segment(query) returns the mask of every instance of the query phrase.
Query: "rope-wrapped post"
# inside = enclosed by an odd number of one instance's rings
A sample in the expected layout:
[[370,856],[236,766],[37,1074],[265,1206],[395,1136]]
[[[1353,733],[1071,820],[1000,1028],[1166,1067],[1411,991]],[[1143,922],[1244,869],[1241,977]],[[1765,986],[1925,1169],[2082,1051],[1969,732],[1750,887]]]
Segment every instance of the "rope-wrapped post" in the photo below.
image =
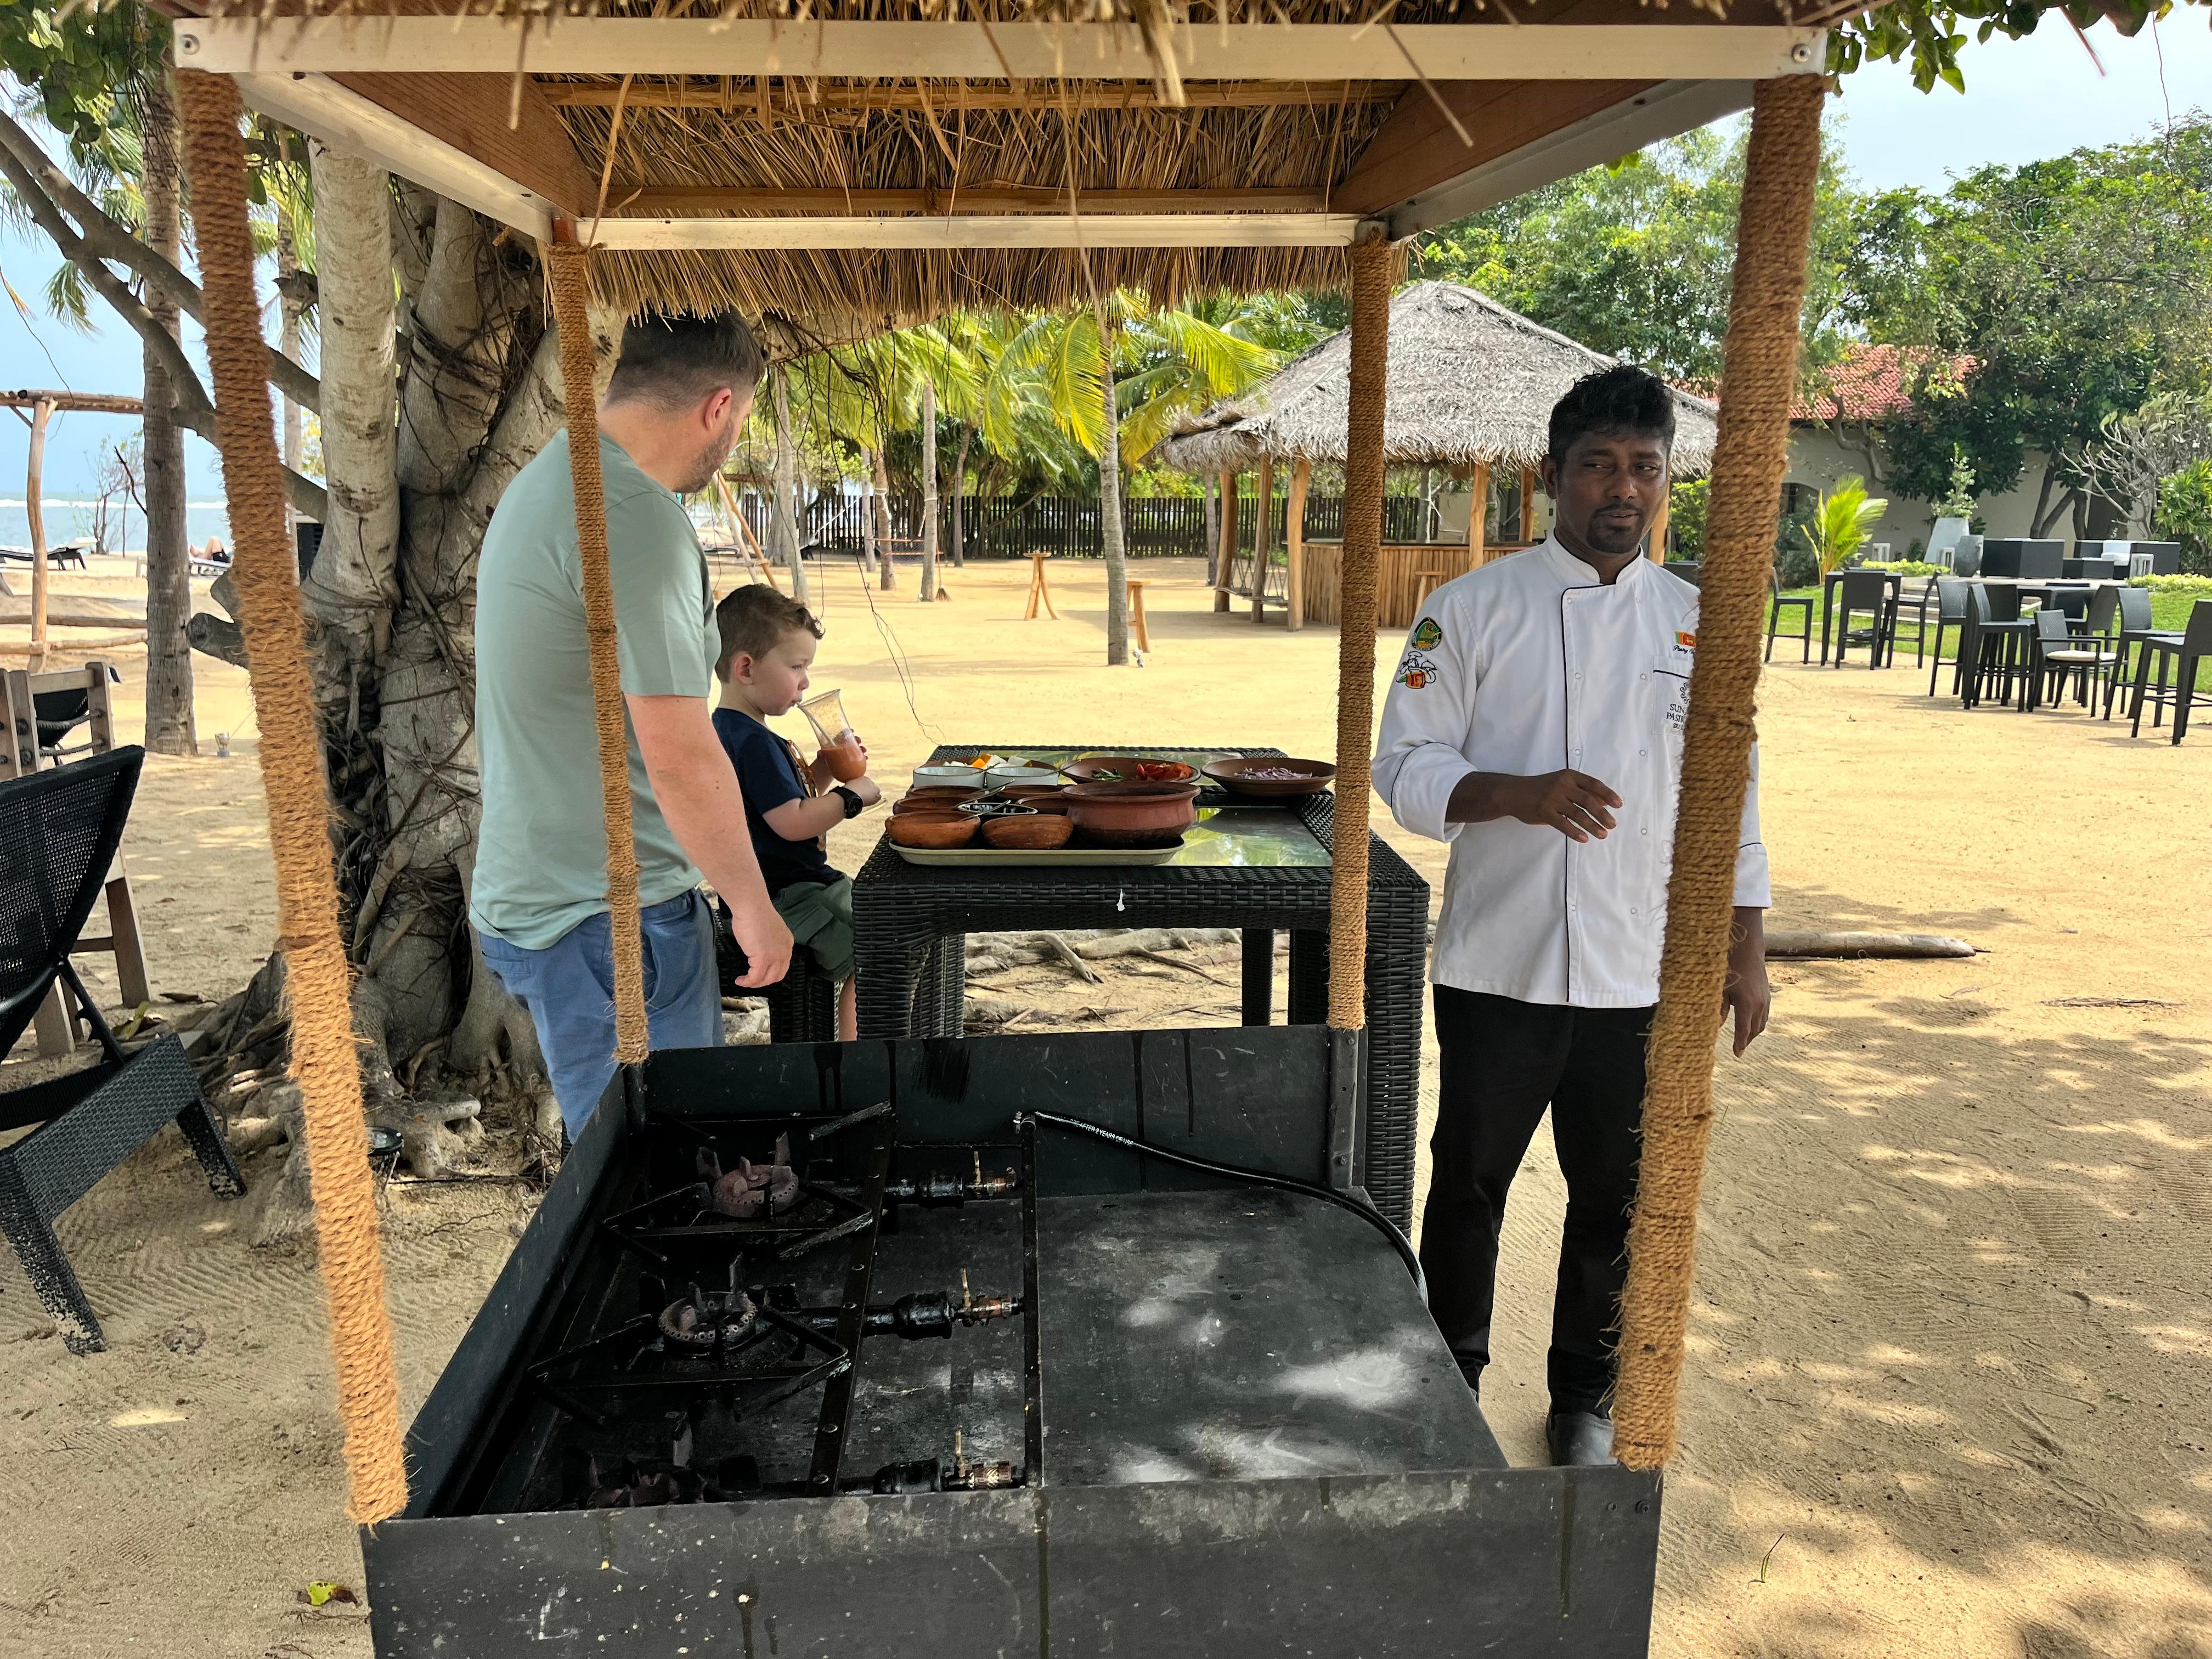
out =
[[[1364,1027],[1370,816],[1378,574],[1382,526],[1384,471],[1383,447],[1391,282],[1395,265],[1394,251],[1378,228],[1352,246],[1350,361],[1340,598],[1340,648],[1329,943],[1328,1026],[1352,1031]],[[1255,592],[1265,568],[1255,564]]]
[[408,1498],[398,1389],[350,1006],[350,975],[342,939],[319,737],[271,408],[253,266],[240,98],[228,76],[182,70],[177,76],[187,178],[204,290],[206,333],[226,497],[235,545],[232,574],[250,668],[277,890],[279,945],[287,957],[293,1072],[300,1087],[349,1485],[349,1515],[371,1525],[399,1513]]
[[580,560],[582,588],[607,844],[608,895],[612,939],[617,1061],[642,1063],[649,1046],[643,985],[637,863],[633,837],[626,714],[623,697],[594,392],[594,360],[588,312],[590,253],[573,241],[555,241],[545,247],[560,352]]
[[1659,1468],[1674,1453],[1700,1184],[1711,1131],[1713,1048],[1722,1021],[1741,818],[1747,787],[1765,614],[1796,368],[1805,268],[1820,153],[1823,80],[1803,75],[1763,82],[1756,88],[1740,220],[1705,556],[1697,654],[1691,683],[1658,1006],[1649,1044],[1639,1171],[1621,1310],[1620,1368],[1613,1408],[1615,1456],[1632,1468]]

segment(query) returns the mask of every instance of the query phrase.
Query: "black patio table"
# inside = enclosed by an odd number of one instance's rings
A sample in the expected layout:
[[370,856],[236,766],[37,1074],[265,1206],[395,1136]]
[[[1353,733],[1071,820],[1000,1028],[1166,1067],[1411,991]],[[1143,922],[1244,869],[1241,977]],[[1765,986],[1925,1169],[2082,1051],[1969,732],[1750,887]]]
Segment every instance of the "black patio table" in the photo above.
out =
[[[1334,796],[1328,793],[1254,806],[1209,791],[1200,799],[1200,823],[1173,861],[1161,865],[939,867],[910,865],[884,839],[854,879],[858,1031],[863,1039],[961,1035],[966,939],[967,933],[1054,928],[1235,927],[1243,932],[1243,1024],[1270,1024],[1275,932],[1291,934],[1287,1021],[1318,1024],[1326,1020]],[[1384,1213],[1402,1227],[1411,1223],[1429,892],[1427,883],[1384,842],[1370,834],[1366,988],[1366,1093],[1361,1115],[1364,1133],[1354,1176]],[[996,744],[940,746],[931,757],[937,763],[988,752],[1061,762],[1085,753],[1133,753],[1200,763],[1212,757],[1281,755],[1281,750],[1223,745],[1200,750],[1136,744]]]

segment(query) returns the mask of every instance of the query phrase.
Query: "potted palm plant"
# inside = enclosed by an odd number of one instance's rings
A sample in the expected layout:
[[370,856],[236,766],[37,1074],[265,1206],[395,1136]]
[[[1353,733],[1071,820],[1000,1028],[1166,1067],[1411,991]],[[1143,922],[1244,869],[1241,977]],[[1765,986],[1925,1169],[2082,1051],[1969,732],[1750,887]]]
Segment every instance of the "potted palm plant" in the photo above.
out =
[[1862,478],[1855,476],[1840,480],[1833,490],[1823,495],[1809,521],[1802,531],[1815,557],[1823,578],[1843,568],[1864,544],[1869,532],[1889,505],[1886,498],[1869,498]]

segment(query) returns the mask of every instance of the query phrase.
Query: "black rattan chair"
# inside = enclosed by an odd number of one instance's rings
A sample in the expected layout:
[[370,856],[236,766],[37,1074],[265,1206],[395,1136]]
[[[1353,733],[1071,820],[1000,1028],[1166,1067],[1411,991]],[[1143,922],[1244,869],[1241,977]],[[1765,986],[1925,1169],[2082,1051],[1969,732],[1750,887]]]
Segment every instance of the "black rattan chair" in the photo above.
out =
[[767,1003],[771,1043],[824,1042],[836,1041],[836,983],[821,971],[811,948],[795,945],[785,978],[770,987],[741,988],[737,981],[747,970],[747,957],[734,939],[730,911],[718,896],[714,903],[717,966],[721,994],[725,997],[759,996]]
[[1958,684],[1964,707],[1975,708],[1992,688],[2001,703],[2010,702],[2015,678],[2022,681],[2025,699],[2026,636],[2033,631],[2034,623],[2018,616],[2018,589],[2008,586],[1993,589],[1983,582],[1968,583],[1967,624],[1961,638]]
[[[2153,703],[2154,730],[2169,702],[2174,709],[2171,741],[2177,745],[2185,734],[2191,709],[2198,703],[2212,704],[2212,693],[2197,690],[2200,665],[2212,656],[2212,599],[2199,599],[2193,607],[2185,630],[2180,633],[2154,633],[2145,636],[2136,667],[2131,701],[2131,736],[2139,735],[2142,708],[2147,699]],[[2157,674],[2155,687],[2150,684],[2154,658]]]
[[2055,706],[2062,701],[2066,679],[2074,678],[2077,701],[2086,708],[2092,707],[2091,677],[2112,667],[2117,654],[2105,652],[2094,638],[2074,634],[2070,617],[2058,605],[2045,605],[2034,612],[2035,632],[2029,639],[2031,662],[2030,683],[2024,707],[2037,708],[2046,702]]
[[[1969,584],[1963,580],[1948,577],[1936,579],[1929,585],[1936,601],[1936,614],[1932,620],[1935,635],[1929,694],[1933,698],[1942,665],[1958,665],[1960,645],[1954,644],[1954,655],[1948,659],[1942,655],[1945,630],[1956,628],[1962,640],[1966,627],[1969,602]],[[1919,631],[1920,643],[1916,653],[1916,666],[1923,660],[1928,646],[1927,633],[1931,623],[1923,609]],[[1958,676],[1954,672],[1954,691]]]
[[116,857],[144,750],[131,746],[0,783],[0,1054],[14,1044],[58,981],[74,1000],[104,1053],[93,1066],[0,1094],[0,1132],[39,1126],[0,1152],[0,1223],[44,1306],[75,1353],[104,1348],[103,1332],[52,1231],[53,1221],[168,1121],[176,1121],[218,1195],[238,1197],[245,1187],[178,1037],[167,1034],[126,1054],[70,964],[70,956]]
[[1764,659],[1770,662],[1782,615],[1785,609],[1795,607],[1801,611],[1803,623],[1802,634],[1780,633],[1780,637],[1798,637],[1802,642],[1801,659],[1808,664],[1814,623],[1814,599],[1808,596],[1784,596],[1778,573],[1770,570],[1770,623]]
[[1840,670],[1851,639],[1850,618],[1854,613],[1870,613],[1873,618],[1869,645],[1869,669],[1883,668],[1893,649],[1896,628],[1896,604],[1889,577],[1884,572],[1853,570],[1844,572],[1837,592],[1837,641],[1833,665]]
[[2151,596],[2148,589],[2130,587],[2105,591],[2116,614],[2101,614],[2093,606],[2090,625],[2105,635],[2114,653],[2114,659],[2107,672],[2101,717],[2110,720],[2114,704],[2129,682],[2131,656],[2155,630]]

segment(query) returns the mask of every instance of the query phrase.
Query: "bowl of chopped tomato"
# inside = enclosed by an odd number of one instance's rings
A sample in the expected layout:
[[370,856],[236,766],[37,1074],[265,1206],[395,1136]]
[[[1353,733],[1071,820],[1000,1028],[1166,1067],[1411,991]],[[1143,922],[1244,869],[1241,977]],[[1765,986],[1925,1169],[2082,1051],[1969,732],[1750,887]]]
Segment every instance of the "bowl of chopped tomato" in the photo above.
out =
[[1134,756],[1093,756],[1073,761],[1061,769],[1065,776],[1079,784],[1096,783],[1128,787],[1142,786],[1168,787],[1190,784],[1198,777],[1196,769],[1183,762]]

